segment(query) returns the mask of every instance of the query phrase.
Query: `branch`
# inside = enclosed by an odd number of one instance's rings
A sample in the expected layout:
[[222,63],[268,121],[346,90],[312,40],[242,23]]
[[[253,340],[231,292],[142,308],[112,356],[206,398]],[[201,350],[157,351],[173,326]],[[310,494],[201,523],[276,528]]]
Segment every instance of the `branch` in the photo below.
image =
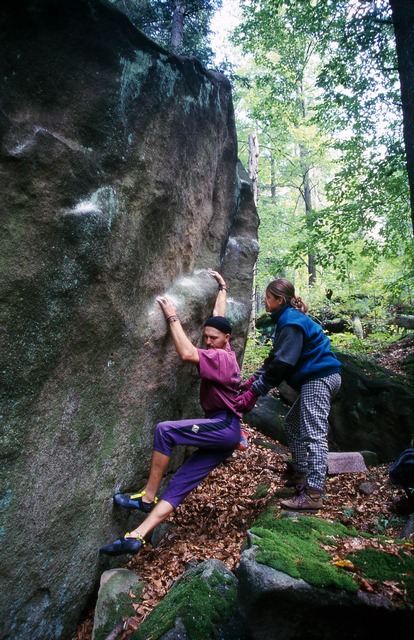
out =
[[124,624],[122,620],[116,626],[111,633],[107,636],[105,640],[116,640],[122,631],[124,627]]

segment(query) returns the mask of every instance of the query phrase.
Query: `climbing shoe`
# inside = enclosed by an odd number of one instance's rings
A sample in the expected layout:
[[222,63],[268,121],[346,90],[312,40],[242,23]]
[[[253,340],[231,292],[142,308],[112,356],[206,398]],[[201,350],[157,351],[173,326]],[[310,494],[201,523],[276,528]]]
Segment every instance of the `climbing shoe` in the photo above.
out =
[[291,498],[280,503],[281,508],[289,510],[300,511],[315,511],[323,509],[322,492],[306,487],[297,487],[297,493]]
[[139,534],[134,537],[127,537],[130,535],[126,532],[125,536],[120,538],[114,542],[108,545],[101,547],[99,551],[100,555],[105,555],[116,556],[126,554],[136,554],[141,548],[145,543],[145,541]]
[[150,513],[153,508],[158,501],[158,498],[155,498],[153,502],[149,503],[143,501],[142,498],[146,494],[145,490],[140,493],[134,494],[115,494],[113,497],[114,504],[115,504],[128,509],[137,509],[146,513]]

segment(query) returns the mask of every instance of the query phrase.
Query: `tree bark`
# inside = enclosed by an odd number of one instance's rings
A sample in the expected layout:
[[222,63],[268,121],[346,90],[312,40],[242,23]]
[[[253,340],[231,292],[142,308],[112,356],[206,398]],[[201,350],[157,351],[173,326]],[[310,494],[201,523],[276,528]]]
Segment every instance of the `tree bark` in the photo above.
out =
[[271,199],[272,203],[276,204],[276,193],[275,172],[275,160],[272,152],[271,154],[270,159],[270,171],[271,183],[270,187],[271,191]]
[[364,338],[364,332],[362,323],[358,314],[354,313],[353,315],[352,313],[352,319],[353,333],[358,337],[362,339]]
[[[306,224],[309,231],[312,231],[313,222],[312,217],[312,206],[311,187],[309,173],[309,166],[303,166],[303,195],[305,207]],[[310,250],[308,253],[308,270],[309,284],[312,285],[316,283],[316,273],[315,256]],[[302,152],[306,155],[306,150]]]
[[[257,206],[258,200],[258,167],[259,147],[257,134],[250,133],[248,137],[248,147],[249,151],[248,158],[248,173],[252,183],[252,188],[254,204]],[[260,298],[256,284],[257,266],[257,262],[254,268],[254,283],[251,319],[250,330],[254,329],[256,318],[260,303]]]
[[171,49],[176,53],[180,53],[183,47],[184,25],[184,21],[186,6],[186,0],[174,0],[174,11],[172,19],[171,36]]
[[410,198],[412,225],[414,231],[414,0],[389,0],[392,11],[398,61],[398,66],[401,89],[401,93],[403,116],[404,137],[409,185],[410,187]]
[[258,139],[256,134],[249,134],[248,139],[249,154],[248,161],[248,170],[249,176],[252,182],[253,194],[254,202],[257,206],[258,198],[258,162],[259,152]]
[[[310,168],[308,160],[309,152],[302,143],[299,148],[302,171],[303,183],[302,194],[305,206],[305,212],[306,224],[309,232],[311,232],[313,227],[312,210],[312,200],[310,174]],[[315,256],[309,249],[308,254],[308,272],[309,284],[312,285],[316,283],[316,273]],[[299,97],[301,105],[303,120],[305,121],[307,113],[302,83],[299,87]]]

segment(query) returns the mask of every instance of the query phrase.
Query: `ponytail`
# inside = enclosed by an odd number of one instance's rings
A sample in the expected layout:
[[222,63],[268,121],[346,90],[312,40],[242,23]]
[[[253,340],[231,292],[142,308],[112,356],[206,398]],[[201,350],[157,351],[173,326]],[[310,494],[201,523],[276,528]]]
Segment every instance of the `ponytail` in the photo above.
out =
[[307,315],[308,310],[308,306],[306,302],[304,302],[300,296],[296,296],[293,283],[284,278],[278,278],[270,283],[266,288],[274,297],[282,297],[285,301],[285,303],[289,304],[294,308]]
[[300,296],[296,296],[290,300],[290,305],[294,308],[305,314],[307,314],[309,308],[306,302],[304,302]]

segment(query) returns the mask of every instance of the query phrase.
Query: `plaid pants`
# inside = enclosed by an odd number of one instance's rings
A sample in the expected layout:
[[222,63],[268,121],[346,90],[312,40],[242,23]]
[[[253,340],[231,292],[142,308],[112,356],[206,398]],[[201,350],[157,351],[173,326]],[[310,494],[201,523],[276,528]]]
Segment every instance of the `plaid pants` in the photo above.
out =
[[339,390],[341,383],[341,375],[336,373],[326,377],[310,381],[303,385],[299,396],[294,403],[288,413],[285,420],[285,428],[292,457],[292,465],[299,474],[306,476],[308,486],[319,491],[323,490],[327,467],[328,441],[328,417],[332,400]]

